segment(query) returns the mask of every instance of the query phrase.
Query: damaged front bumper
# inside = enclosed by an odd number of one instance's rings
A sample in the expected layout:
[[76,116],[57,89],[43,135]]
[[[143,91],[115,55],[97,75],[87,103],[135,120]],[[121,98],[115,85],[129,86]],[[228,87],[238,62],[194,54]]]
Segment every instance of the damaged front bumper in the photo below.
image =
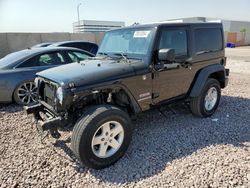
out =
[[58,138],[61,136],[59,132],[58,133],[58,128],[63,126],[64,124],[65,126],[65,119],[60,116],[58,116],[53,113],[48,111],[42,104],[39,103],[34,105],[29,106],[25,106],[24,109],[25,110],[27,114],[33,114],[36,124],[37,130],[38,130],[40,135],[44,135],[45,130],[46,131],[49,131],[53,138]]

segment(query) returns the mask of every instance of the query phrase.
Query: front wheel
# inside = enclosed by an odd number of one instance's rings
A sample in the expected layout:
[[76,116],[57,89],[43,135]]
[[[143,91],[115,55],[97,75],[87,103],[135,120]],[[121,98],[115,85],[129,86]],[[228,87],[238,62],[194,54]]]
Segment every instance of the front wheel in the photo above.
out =
[[101,106],[95,106],[87,109],[82,118],[75,126],[73,130],[72,139],[72,149],[75,154],[82,163],[86,166],[92,168],[99,169],[104,168],[113,164],[123,156],[127,149],[131,140],[132,132],[131,122],[129,116],[123,111],[116,107],[108,105]]
[[200,117],[210,117],[216,110],[219,104],[220,99],[221,95],[221,89],[220,84],[217,79],[210,78],[206,81],[205,85],[202,90],[200,95],[198,97],[192,98],[191,99],[190,104],[190,108],[193,114]]

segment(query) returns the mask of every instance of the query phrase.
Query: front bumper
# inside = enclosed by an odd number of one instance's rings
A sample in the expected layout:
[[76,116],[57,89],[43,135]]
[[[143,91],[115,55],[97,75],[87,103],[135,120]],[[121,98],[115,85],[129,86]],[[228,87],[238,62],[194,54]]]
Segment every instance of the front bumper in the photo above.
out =
[[[53,138],[58,138],[61,136],[59,132],[58,133],[58,128],[63,126],[64,124],[65,126],[65,120],[61,116],[57,116],[54,114],[49,117],[50,118],[45,118],[41,116],[41,113],[45,114],[49,112],[47,111],[45,111],[45,107],[41,104],[40,103],[30,106],[25,106],[24,109],[25,110],[27,114],[33,114],[34,118],[36,122],[37,129],[42,136],[45,131],[49,131]],[[51,112],[50,114],[52,114]]]
[[31,106],[24,106],[24,112],[25,110],[28,115],[31,114],[35,114],[42,110],[43,108],[41,104],[39,103],[37,104],[35,104]]

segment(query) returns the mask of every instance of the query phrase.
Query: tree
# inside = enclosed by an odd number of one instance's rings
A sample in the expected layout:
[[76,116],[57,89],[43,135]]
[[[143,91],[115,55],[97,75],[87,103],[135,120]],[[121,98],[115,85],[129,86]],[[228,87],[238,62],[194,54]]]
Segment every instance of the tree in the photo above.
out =
[[241,34],[242,33],[246,33],[247,31],[247,29],[243,27],[240,29]]
[[247,30],[245,27],[243,27],[240,29],[241,35],[241,45],[245,45],[246,34]]

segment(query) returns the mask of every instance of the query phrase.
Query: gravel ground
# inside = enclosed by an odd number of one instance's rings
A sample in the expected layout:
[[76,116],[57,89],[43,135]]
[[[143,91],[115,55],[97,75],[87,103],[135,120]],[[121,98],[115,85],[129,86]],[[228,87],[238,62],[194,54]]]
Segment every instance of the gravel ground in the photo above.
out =
[[229,87],[223,91],[223,95],[219,109],[212,118],[201,119],[193,117],[187,108],[180,105],[165,108],[162,113],[156,110],[146,113],[134,122],[135,126],[132,143],[125,156],[113,166],[100,171],[89,169],[79,165],[69,149],[70,136],[68,132],[62,132],[63,136],[60,140],[47,139],[41,144],[31,117],[27,117],[20,107],[13,105],[0,105],[0,187],[119,187],[244,187],[250,187],[250,48],[227,49],[228,65],[231,69],[231,75]]

